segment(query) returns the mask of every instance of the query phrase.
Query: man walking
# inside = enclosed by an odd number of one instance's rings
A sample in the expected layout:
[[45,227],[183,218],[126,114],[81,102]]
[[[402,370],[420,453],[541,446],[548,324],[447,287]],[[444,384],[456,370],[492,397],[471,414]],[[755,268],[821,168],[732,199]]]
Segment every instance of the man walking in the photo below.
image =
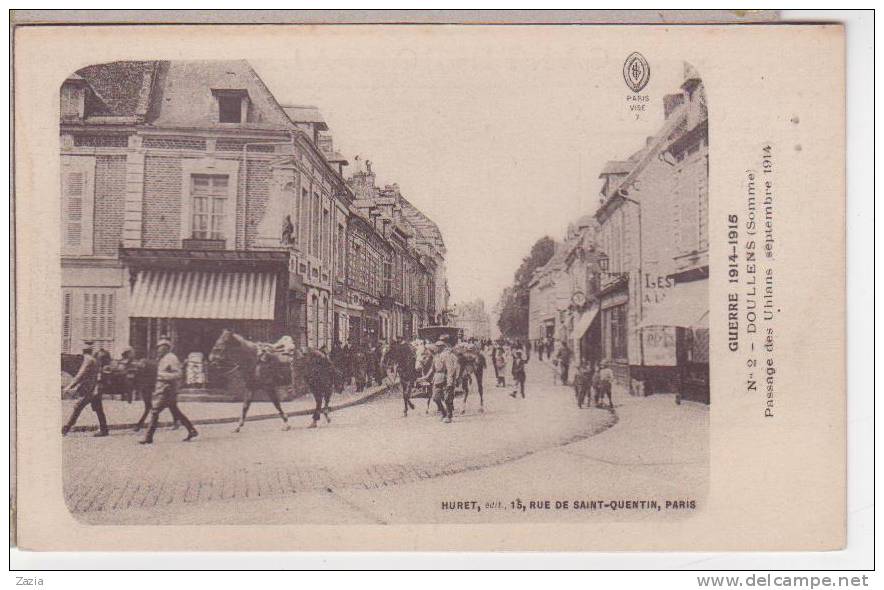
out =
[[439,409],[443,414],[442,420],[446,423],[451,423],[453,418],[455,385],[458,378],[459,362],[451,350],[448,336],[443,333],[436,345],[436,352],[433,359],[433,399]]
[[158,425],[159,416],[163,410],[168,408],[174,418],[184,425],[188,432],[184,443],[196,437],[198,433],[190,421],[180,410],[177,405],[177,395],[180,382],[182,378],[182,368],[179,359],[172,351],[172,342],[168,339],[161,339],[157,346],[157,354],[160,360],[157,369],[157,380],[154,394],[155,404],[151,410],[150,422],[144,439],[138,442],[142,444],[152,444],[154,434]]
[[77,373],[65,391],[70,392],[76,391],[80,398],[76,404],[68,420],[62,428],[62,436],[66,435],[75,424],[81,412],[88,404],[96,414],[99,424],[99,431],[93,436],[100,437],[108,436],[108,428],[103,408],[100,389],[97,387],[100,369],[99,363],[93,354],[93,341],[85,341],[82,351],[83,360]]
[[592,397],[591,393],[593,378],[593,372],[591,366],[587,361],[579,365],[573,381],[573,385],[578,406],[578,408],[583,408],[585,402],[587,408],[591,407]]
[[570,349],[565,341],[562,340],[556,357],[561,373],[561,385],[568,385],[570,361],[572,354]]
[[525,366],[528,361],[524,358],[521,350],[514,350],[513,356],[511,372],[517,388],[509,395],[515,399],[520,393],[523,400],[525,397],[525,385],[526,377]]

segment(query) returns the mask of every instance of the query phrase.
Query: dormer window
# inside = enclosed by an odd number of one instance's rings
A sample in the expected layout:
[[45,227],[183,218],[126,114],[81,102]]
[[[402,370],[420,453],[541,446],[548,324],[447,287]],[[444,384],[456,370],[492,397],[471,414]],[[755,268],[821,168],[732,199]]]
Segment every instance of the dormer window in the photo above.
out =
[[87,83],[79,76],[75,74],[63,83],[61,89],[61,116],[64,121],[74,121],[83,120],[85,116],[85,108],[87,88]]
[[217,102],[218,122],[225,124],[241,124],[247,121],[248,105],[248,94],[246,90],[242,89],[214,89],[212,90]]

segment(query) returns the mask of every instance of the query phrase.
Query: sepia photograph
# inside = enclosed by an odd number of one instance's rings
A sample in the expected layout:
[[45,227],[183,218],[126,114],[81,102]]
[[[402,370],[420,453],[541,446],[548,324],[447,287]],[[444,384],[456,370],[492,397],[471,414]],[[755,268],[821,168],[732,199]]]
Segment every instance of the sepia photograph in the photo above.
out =
[[[359,97],[323,86],[346,64],[334,63],[320,79],[301,84],[295,63],[210,60],[122,61],[90,65],[72,73],[60,86],[62,381],[64,494],[69,509],[80,521],[99,524],[149,524],[473,522],[688,518],[703,506],[708,476],[709,310],[707,102],[701,75],[689,62],[653,64],[637,51],[622,58],[621,105],[571,130],[571,137],[506,148],[500,141],[538,125],[561,126],[580,117],[581,102],[603,103],[604,97],[561,98],[558,115],[534,113],[538,120],[524,122],[519,104],[495,103],[497,126],[476,129],[468,119],[455,132],[477,134],[476,142],[421,153],[376,130],[426,113],[409,108],[433,87],[395,88],[384,104],[355,105]],[[516,216],[501,208],[514,183],[489,173],[518,174],[528,157],[550,159],[557,174],[577,173],[567,188],[544,196],[548,215]],[[414,164],[423,170],[454,150],[488,163],[460,173],[464,192],[395,173]],[[365,60],[374,84],[384,85],[390,64]],[[546,180],[535,176],[519,187],[526,195],[541,194]],[[478,98],[461,111],[467,118],[493,107]],[[650,77],[663,81],[646,94]],[[359,121],[370,108],[375,120]]]
[[16,325],[13,518],[18,548],[35,551],[553,552],[840,551],[848,545],[852,512],[847,484],[845,128],[845,38],[842,24],[565,25],[329,23],[287,25],[186,24],[31,27],[16,32],[15,109]]

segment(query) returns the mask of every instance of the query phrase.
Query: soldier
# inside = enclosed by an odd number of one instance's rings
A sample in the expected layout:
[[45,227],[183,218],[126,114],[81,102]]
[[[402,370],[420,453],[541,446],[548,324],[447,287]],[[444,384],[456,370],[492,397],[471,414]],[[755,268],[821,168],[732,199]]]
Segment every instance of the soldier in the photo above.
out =
[[516,398],[517,394],[521,394],[523,400],[525,397],[525,383],[526,379],[525,366],[527,362],[523,356],[522,351],[517,349],[513,353],[513,357],[511,371],[516,387],[510,395],[511,397]]
[[458,379],[459,365],[457,358],[451,350],[448,335],[442,334],[436,344],[436,351],[433,361],[433,399],[437,406],[443,414],[442,420],[446,423],[451,423],[453,416],[455,385]]
[[593,378],[593,386],[595,390],[595,402],[597,407],[601,407],[602,399],[606,396],[608,399],[609,408],[613,410],[612,393],[612,386],[614,378],[613,372],[607,359],[603,359],[599,364],[598,369]]
[[570,364],[572,353],[566,342],[562,340],[556,357],[560,371],[561,385],[568,385]]
[[93,436],[100,437],[108,436],[108,428],[103,408],[100,389],[97,387],[100,370],[99,364],[93,353],[94,341],[84,341],[84,346],[82,350],[83,360],[77,373],[65,391],[70,392],[76,391],[80,398],[66,423],[62,428],[62,436],[66,435],[75,424],[82,411],[88,404],[96,414],[99,424],[99,431]]
[[587,362],[583,362],[578,368],[577,372],[574,377],[573,384],[575,392],[578,408],[582,408],[585,402],[587,408],[591,407],[592,397],[591,392],[593,377],[592,366]]
[[156,403],[151,410],[150,422],[144,439],[138,442],[142,444],[152,444],[154,434],[158,424],[159,416],[164,409],[168,408],[174,418],[184,425],[188,432],[184,442],[189,441],[199,435],[190,421],[180,410],[177,405],[177,397],[179,384],[182,378],[182,367],[178,358],[171,350],[173,345],[169,339],[161,339],[157,346],[157,352],[159,359],[157,370],[157,380],[154,392]]

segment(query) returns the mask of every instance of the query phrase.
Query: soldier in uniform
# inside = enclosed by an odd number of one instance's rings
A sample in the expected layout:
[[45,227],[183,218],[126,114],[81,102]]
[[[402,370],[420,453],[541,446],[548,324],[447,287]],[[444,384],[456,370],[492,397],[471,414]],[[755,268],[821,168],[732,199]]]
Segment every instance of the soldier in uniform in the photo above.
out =
[[189,420],[177,406],[177,397],[179,385],[182,378],[182,368],[179,359],[172,351],[172,342],[168,339],[161,339],[157,346],[157,352],[159,359],[157,370],[157,379],[154,396],[156,402],[151,410],[150,422],[144,439],[138,442],[142,444],[152,444],[154,434],[157,428],[159,417],[163,410],[168,408],[175,419],[185,426],[188,432],[184,442],[189,441],[197,436],[197,431]]
[[103,408],[100,390],[97,386],[101,367],[93,353],[94,341],[84,341],[83,356],[83,361],[77,373],[67,388],[65,392],[76,392],[80,398],[74,408],[68,420],[62,428],[62,436],[66,435],[75,424],[81,412],[88,404],[96,414],[99,424],[99,431],[93,436],[100,437],[108,436],[108,430],[106,418]]
[[436,344],[436,352],[433,359],[433,375],[432,379],[433,395],[433,400],[443,414],[442,420],[446,423],[451,423],[453,418],[455,386],[459,377],[459,364],[456,356],[451,349],[448,335],[442,334]]
[[587,408],[591,407],[592,397],[592,393],[593,371],[591,365],[587,362],[583,362],[578,368],[573,380],[573,385],[578,406],[578,408],[583,408],[585,403]]

